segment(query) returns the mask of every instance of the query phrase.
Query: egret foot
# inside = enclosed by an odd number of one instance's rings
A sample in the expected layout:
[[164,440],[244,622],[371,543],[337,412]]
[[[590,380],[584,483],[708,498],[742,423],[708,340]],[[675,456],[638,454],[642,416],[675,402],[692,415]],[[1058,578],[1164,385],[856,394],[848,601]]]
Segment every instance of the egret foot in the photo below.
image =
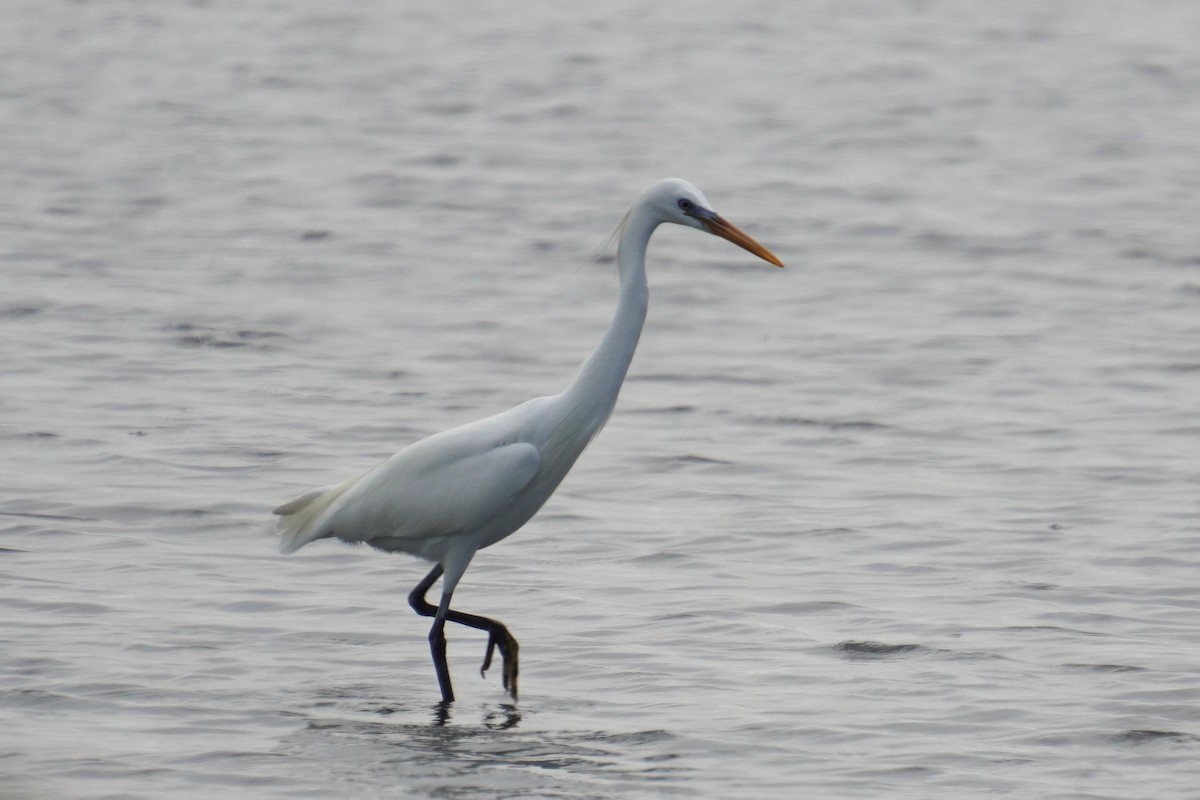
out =
[[491,665],[494,651],[498,649],[503,662],[502,675],[502,686],[512,697],[515,702],[518,696],[518,662],[519,644],[504,625],[493,620],[489,620],[493,625],[489,629],[489,638],[485,656],[481,669],[481,676],[485,676]]

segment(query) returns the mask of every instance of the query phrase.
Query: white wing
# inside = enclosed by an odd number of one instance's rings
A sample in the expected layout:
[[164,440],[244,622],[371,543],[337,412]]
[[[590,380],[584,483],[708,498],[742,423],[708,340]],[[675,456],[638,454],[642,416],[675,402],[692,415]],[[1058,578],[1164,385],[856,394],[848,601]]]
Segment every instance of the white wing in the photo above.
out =
[[281,551],[290,552],[317,538],[333,536],[348,542],[369,542],[382,548],[417,552],[445,537],[476,532],[494,518],[534,479],[542,459],[536,447],[530,443],[497,441],[487,427],[476,424],[439,434],[413,444],[373,470],[340,485],[310,493],[280,507]]

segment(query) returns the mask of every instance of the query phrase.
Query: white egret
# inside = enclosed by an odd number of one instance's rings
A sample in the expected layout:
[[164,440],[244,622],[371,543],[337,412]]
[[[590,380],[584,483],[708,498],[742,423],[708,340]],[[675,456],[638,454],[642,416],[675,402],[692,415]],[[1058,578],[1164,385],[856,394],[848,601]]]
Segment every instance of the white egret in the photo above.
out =
[[[662,223],[676,223],[723,237],[776,266],[784,266],[769,250],[714,212],[702,192],[681,179],[663,179],[640,195],[618,227],[619,296],[614,317],[596,349],[583,363],[574,381],[561,394],[530,400],[507,411],[416,441],[373,469],[340,484],[311,491],[275,509],[283,553],[290,553],[315,540],[329,537],[352,543],[365,543],[382,551],[410,553],[436,564],[408,596],[411,607],[419,614],[435,618],[428,637],[444,704],[455,699],[446,658],[445,622],[450,621],[488,632],[489,638],[481,672],[486,672],[497,648],[503,660],[502,686],[517,699],[518,644],[505,625],[498,621],[450,609],[451,596],[476,552],[498,542],[522,527],[543,505],[611,414],[641,334],[649,300],[644,257],[653,231]],[[424,596],[440,576],[442,583],[441,601],[435,607]]]

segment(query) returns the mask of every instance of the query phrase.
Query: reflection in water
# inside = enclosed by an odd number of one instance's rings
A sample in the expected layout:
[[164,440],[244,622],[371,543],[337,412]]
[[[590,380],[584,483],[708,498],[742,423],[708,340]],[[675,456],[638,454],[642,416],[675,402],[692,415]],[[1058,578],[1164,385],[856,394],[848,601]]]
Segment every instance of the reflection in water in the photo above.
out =
[[493,730],[508,730],[516,727],[522,718],[518,709],[513,704],[502,704],[497,711],[490,712],[485,716],[483,724],[487,727]]
[[[481,723],[484,727],[493,730],[507,730],[516,727],[523,718],[514,704],[501,704],[498,709],[486,710]],[[454,706],[452,702],[440,701],[433,706],[432,720],[435,727],[444,727],[450,723]]]
[[306,727],[282,742],[287,754],[330,767],[332,778],[391,787],[400,787],[442,797],[513,797],[565,793],[576,797],[581,786],[591,786],[605,797],[655,781],[665,790],[665,781],[676,781],[686,769],[674,763],[681,743],[675,735],[660,731],[620,733],[589,731],[531,730],[521,726],[523,715],[514,704],[464,704],[404,705],[367,700],[350,688],[327,693],[320,701],[296,714],[307,722]]

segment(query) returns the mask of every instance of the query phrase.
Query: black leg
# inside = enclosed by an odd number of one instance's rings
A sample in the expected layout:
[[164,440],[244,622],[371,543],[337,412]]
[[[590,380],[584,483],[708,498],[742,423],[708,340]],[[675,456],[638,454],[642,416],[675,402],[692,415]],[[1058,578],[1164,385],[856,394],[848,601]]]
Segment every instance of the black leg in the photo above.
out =
[[430,648],[442,696],[442,703],[453,703],[454,694],[450,677],[446,653],[446,640],[444,632],[445,619],[438,615],[438,608],[425,601],[425,595],[434,582],[442,575],[443,567],[438,563],[409,595],[409,604],[419,615],[436,617],[429,634]]
[[[516,701],[518,688],[518,661],[519,645],[505,625],[493,619],[448,609],[443,620],[436,620],[430,634],[431,647],[444,702],[454,701],[445,653],[444,621],[450,621],[488,632],[489,638],[481,673],[485,674],[491,665],[494,651],[498,649],[503,661],[502,686]],[[419,615],[437,617],[438,608],[427,601],[424,596],[443,573],[443,567],[438,563],[409,595],[409,604]]]
[[437,608],[426,601],[425,596],[428,591],[443,573],[443,567],[439,562],[411,592],[408,599],[410,606],[419,614],[423,616],[435,616]]
[[436,618],[430,631],[429,638],[431,651],[444,704],[452,703],[455,699],[450,678],[446,652],[447,643],[444,632],[445,619]]

